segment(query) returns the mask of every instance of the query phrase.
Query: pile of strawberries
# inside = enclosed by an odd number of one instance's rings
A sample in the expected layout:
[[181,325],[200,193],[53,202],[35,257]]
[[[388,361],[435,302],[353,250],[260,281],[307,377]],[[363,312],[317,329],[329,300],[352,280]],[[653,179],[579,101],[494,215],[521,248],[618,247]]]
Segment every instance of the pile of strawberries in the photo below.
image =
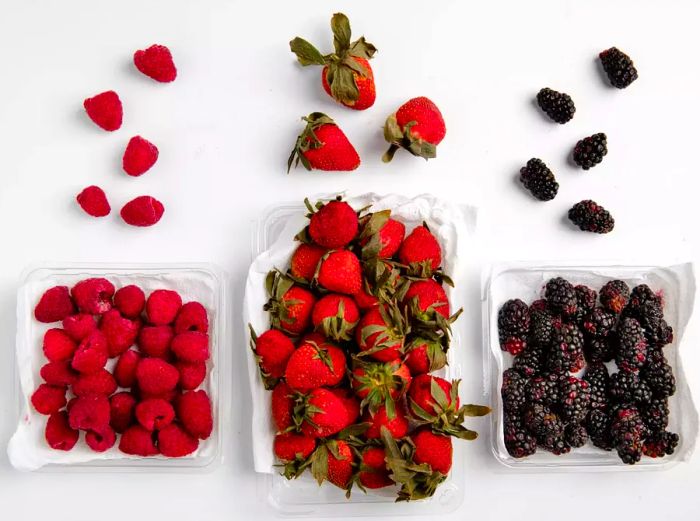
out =
[[366,207],[358,212],[340,198],[313,206],[307,201],[309,224],[295,237],[301,242],[292,256],[288,272],[271,271],[265,281],[270,297],[264,309],[269,312],[271,328],[258,336],[251,328],[251,342],[265,387],[272,392],[272,415],[277,431],[273,451],[284,467],[283,474],[289,479],[298,477],[308,468],[320,484],[324,479],[349,492],[355,484],[363,490],[399,485],[397,500],[414,500],[432,496],[438,485],[444,481],[452,465],[452,436],[472,441],[478,434],[462,426],[465,416],[479,416],[490,412],[486,406],[460,405],[457,382],[429,374],[446,366],[452,324],[462,311],[452,314],[443,283],[452,284],[441,269],[442,253],[438,241],[425,224],[417,226],[406,237],[404,224],[392,218],[389,210],[370,213]]
[[[104,452],[117,444],[117,434],[121,434],[117,448],[124,453],[146,457],[161,454],[168,457],[183,457],[197,450],[200,441],[209,438],[213,427],[211,400],[205,390],[196,390],[206,378],[209,355],[208,316],[202,303],[194,301],[183,304],[179,294],[173,290],[156,289],[147,298],[139,287],[130,284],[115,291],[114,285],[105,278],[89,278],[79,282],[70,289],[65,286],[53,286],[43,294],[34,311],[35,317],[41,323],[62,322],[62,328],[48,328],[43,339],[43,352],[48,362],[39,371],[43,381],[30,398],[36,412],[49,416],[45,430],[46,443],[55,450],[69,451],[77,444],[80,430],[85,432],[85,442],[94,452]],[[130,349],[136,343],[138,350]]]

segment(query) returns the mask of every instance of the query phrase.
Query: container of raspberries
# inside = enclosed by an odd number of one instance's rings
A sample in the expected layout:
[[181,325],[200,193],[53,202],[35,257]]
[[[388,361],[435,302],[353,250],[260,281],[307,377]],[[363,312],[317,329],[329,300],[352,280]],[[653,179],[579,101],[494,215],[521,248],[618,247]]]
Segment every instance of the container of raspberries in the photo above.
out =
[[209,264],[130,265],[54,264],[27,269],[18,292],[16,348],[19,416],[17,429],[8,445],[8,457],[13,466],[22,470],[190,470],[209,467],[221,461],[222,426],[225,422],[222,397],[226,387],[228,341],[224,274]]
[[462,453],[472,448],[464,440],[474,440],[480,421],[469,417],[488,414],[488,407],[461,403],[458,395],[463,334],[460,325],[464,260],[461,245],[468,242],[474,220],[469,212],[428,195],[416,197],[366,195],[344,198],[331,196],[273,208],[259,223],[254,239],[254,259],[247,282],[244,315],[251,342],[249,369],[253,402],[252,423],[255,467],[263,484],[260,488],[269,504],[286,515],[301,516],[432,514],[452,511],[461,503],[464,493]]
[[698,416],[682,368],[683,332],[692,312],[695,289],[692,265],[660,266],[563,266],[520,264],[496,266],[484,281],[485,361],[493,410],[491,439],[494,456],[507,467],[537,470],[618,470],[665,469],[691,456],[698,434]]

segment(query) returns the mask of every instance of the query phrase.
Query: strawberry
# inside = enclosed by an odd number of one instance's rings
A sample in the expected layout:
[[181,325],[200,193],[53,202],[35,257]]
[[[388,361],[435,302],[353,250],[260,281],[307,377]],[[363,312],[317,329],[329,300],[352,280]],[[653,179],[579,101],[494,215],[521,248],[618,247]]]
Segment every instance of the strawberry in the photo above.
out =
[[423,321],[427,321],[434,317],[436,312],[449,319],[450,314],[450,306],[444,287],[433,279],[426,279],[411,282],[409,287],[402,300],[403,305],[409,306],[411,316]]
[[318,388],[310,391],[305,400],[303,411],[303,421],[301,424],[301,432],[306,435],[317,438],[322,437],[327,437],[336,434],[351,424],[351,422],[346,405],[343,399],[327,389],[323,388]]
[[304,340],[292,354],[287,363],[285,374],[285,378],[289,386],[295,390],[305,392],[323,386],[333,386],[339,384],[345,376],[346,368],[346,361],[344,352],[336,346],[326,341],[318,334],[310,339]]
[[370,356],[378,361],[389,362],[398,359],[402,352],[405,338],[410,329],[405,318],[395,305],[388,304],[382,304],[368,311],[362,318],[356,329],[356,341],[361,351],[360,356]]
[[405,359],[405,363],[410,370],[411,375],[415,376],[436,371],[444,367],[447,363],[446,354],[440,342],[419,337],[412,340],[406,347],[407,355]]
[[312,323],[315,329],[321,332],[328,338],[337,341],[345,341],[350,340],[353,331],[359,321],[360,316],[358,307],[354,300],[348,296],[330,293],[320,298],[316,303],[312,312]]
[[350,487],[354,469],[354,454],[349,444],[343,440],[331,440],[324,444],[319,446],[310,458],[311,464],[311,473],[320,485],[325,480],[327,480],[341,489],[346,490]]
[[296,285],[292,279],[283,275],[278,271],[271,271],[266,278],[266,287],[270,298],[264,309],[270,313],[272,327],[293,335],[298,335],[308,329],[311,319],[311,313],[316,300],[313,294],[303,287]]
[[378,489],[393,485],[393,481],[389,476],[389,472],[386,466],[385,460],[386,456],[384,448],[380,447],[369,447],[362,452],[360,462],[360,471],[358,477],[361,486],[368,489]]
[[363,261],[362,264],[364,277],[360,291],[353,295],[361,310],[365,310],[369,309],[377,305],[381,301],[385,302],[394,300],[394,296],[399,286],[400,278],[401,274],[399,269],[391,262],[374,257]]
[[363,311],[366,311],[378,305],[380,300],[375,296],[368,292],[365,288],[367,280],[363,279],[362,289],[353,295],[353,297],[359,309]]
[[328,390],[342,401],[346,411],[348,425],[354,424],[360,415],[360,403],[351,390],[347,388],[337,387]]
[[302,243],[294,252],[291,259],[289,272],[291,276],[304,282],[309,283],[313,280],[315,274],[319,263],[322,257],[327,253],[327,249],[313,244]]
[[390,143],[390,147],[381,160],[389,163],[398,149],[403,148],[415,156],[427,159],[436,157],[436,147],[443,139],[446,133],[445,122],[438,108],[432,101],[425,97],[418,97],[409,100],[400,107],[396,113],[388,117],[384,129],[385,140]]
[[294,392],[284,381],[280,381],[272,390],[271,399],[272,418],[279,432],[283,432],[294,426],[293,414],[293,410],[295,402],[295,397]]
[[394,404],[406,391],[411,381],[411,377],[408,367],[398,359],[385,363],[367,362],[357,361],[352,372],[352,385],[353,389],[362,402],[363,407],[367,405],[373,413],[381,407],[387,407],[392,418],[394,413]]
[[438,414],[452,406],[454,401],[454,407],[459,408],[460,403],[458,395],[453,396],[452,391],[455,387],[448,381],[439,377],[425,374],[414,378],[408,391],[409,400],[411,405],[411,414],[420,419],[420,415],[415,414],[416,406],[429,414]]
[[308,170],[335,171],[352,171],[359,167],[361,160],[355,148],[334,120],[319,111],[302,118],[306,125],[302,133],[298,136],[293,149],[288,159],[288,173],[291,169],[292,165],[296,166],[300,163]]
[[437,240],[428,229],[427,225],[424,224],[415,228],[406,238],[403,242],[398,253],[400,262],[409,267],[409,274],[424,278],[428,277],[439,268],[442,262],[442,254],[440,245]]
[[411,436],[415,449],[413,457],[414,462],[418,464],[428,464],[433,471],[438,472],[444,475],[448,474],[452,465],[452,442],[450,437],[434,433],[428,428],[422,428],[415,431]]
[[359,219],[357,213],[348,203],[343,201],[339,198],[325,203],[319,201],[313,206],[307,198],[304,202],[308,210],[309,226],[296,237],[304,242],[311,241],[318,245],[328,249],[341,249],[348,245],[356,236],[359,228]]
[[291,462],[297,460],[304,460],[309,457],[316,447],[316,439],[308,436],[290,433],[285,433],[281,434],[277,434],[274,439],[273,448],[276,457],[285,462]]
[[376,212],[363,217],[361,223],[362,229],[359,237],[362,248],[362,258],[365,259],[378,257],[379,258],[388,259],[394,256],[398,251],[405,236],[405,225],[399,221],[390,218],[390,210]]
[[253,329],[249,324],[251,339],[250,345],[255,354],[266,389],[271,389],[284,374],[287,363],[295,348],[293,342],[285,334],[278,330],[272,329],[265,332],[258,337]]
[[328,253],[322,258],[316,281],[321,287],[329,291],[351,295],[358,293],[361,289],[362,285],[362,272],[359,260],[355,254],[348,250],[335,250]]
[[298,37],[293,39],[290,43],[290,48],[302,66],[315,65],[323,65],[322,76],[322,84],[325,91],[338,102],[350,108],[357,110],[363,110],[373,106],[376,96],[376,91],[373,73],[368,61],[376,53],[376,48],[362,37],[351,43],[351,30],[348,18],[343,13],[335,13],[331,20],[331,28],[333,32],[335,52],[324,56],[309,42]]
[[166,46],[155,44],[144,50],[138,50],[134,53],[133,60],[136,67],[142,73],[159,82],[173,82],[178,74],[172,58],[171,52]]
[[376,412],[367,411],[363,417],[363,422],[369,423],[369,428],[365,431],[364,436],[368,439],[379,439],[381,436],[381,431],[382,427],[386,428],[390,433],[393,438],[397,439],[405,437],[409,430],[409,424],[404,407],[398,404],[392,405],[393,411],[393,416],[390,416],[387,407],[383,406],[379,407]]

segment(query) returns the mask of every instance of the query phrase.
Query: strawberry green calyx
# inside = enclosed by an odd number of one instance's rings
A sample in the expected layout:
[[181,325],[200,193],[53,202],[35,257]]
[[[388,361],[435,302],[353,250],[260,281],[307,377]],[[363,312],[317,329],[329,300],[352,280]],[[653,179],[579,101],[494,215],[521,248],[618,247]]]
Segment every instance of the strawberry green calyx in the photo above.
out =
[[361,255],[363,260],[377,258],[384,245],[381,240],[379,232],[386,224],[390,220],[391,210],[383,210],[385,211],[375,212],[364,217],[361,222],[362,226],[362,230],[359,236],[360,242],[367,241],[362,248]]
[[361,357],[373,355],[384,350],[397,350],[402,353],[403,347],[403,343],[406,337],[411,332],[411,327],[406,314],[402,312],[396,304],[392,302],[387,302],[386,304],[378,306],[377,310],[381,318],[381,324],[369,324],[362,328],[360,332],[360,346],[370,346],[362,351],[356,356]]
[[409,362],[412,358],[411,352],[422,352],[423,350],[428,363],[427,372],[430,373],[440,370],[447,365],[447,347],[443,347],[442,343],[438,340],[416,337],[405,348],[407,355],[407,365],[411,366]]
[[387,416],[391,421],[396,415],[396,401],[405,394],[411,379],[409,369],[398,360],[384,363],[376,362],[367,362],[359,358],[355,357],[352,375],[352,384],[357,396],[362,397],[361,408],[368,407],[373,414],[382,406],[386,407]]
[[323,319],[317,329],[318,330],[322,331],[325,337],[338,341],[347,341],[351,339],[354,330],[359,321],[359,316],[357,320],[351,322],[346,319],[345,301],[339,300],[337,314],[334,316],[329,316]]
[[290,172],[292,165],[297,166],[300,162],[306,170],[312,170],[312,166],[303,153],[309,150],[321,148],[324,144],[317,136],[315,131],[324,125],[332,125],[337,126],[334,120],[325,114],[318,112],[314,112],[301,119],[307,123],[306,127],[298,137],[294,147],[288,159],[288,166],[287,173]]
[[413,121],[406,124],[402,130],[397,122],[396,115],[393,114],[387,118],[384,129],[384,136],[386,141],[390,143],[390,147],[382,157],[382,162],[390,163],[398,149],[403,148],[415,156],[427,159],[436,158],[436,145],[435,145],[417,137],[411,132],[411,128],[418,123]]

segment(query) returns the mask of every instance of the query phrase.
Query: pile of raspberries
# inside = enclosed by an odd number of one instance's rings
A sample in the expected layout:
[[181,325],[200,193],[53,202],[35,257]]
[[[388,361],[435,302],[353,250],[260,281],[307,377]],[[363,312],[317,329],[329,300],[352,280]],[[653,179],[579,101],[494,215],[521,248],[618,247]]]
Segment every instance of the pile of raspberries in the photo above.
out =
[[157,289],[147,297],[137,285],[127,285],[116,291],[114,285],[106,278],[87,278],[69,288],[65,286],[53,286],[43,294],[34,311],[35,319],[46,324],[61,322],[62,327],[49,328],[43,336],[43,352],[48,362],[39,370],[42,381],[30,398],[35,411],[48,416],[45,431],[46,442],[52,449],[69,451],[77,444],[81,431],[85,432],[85,442],[94,452],[104,452],[116,444],[122,453],[144,457],[160,455],[168,457],[184,457],[196,451],[200,441],[209,438],[213,425],[211,400],[205,390],[197,390],[207,376],[207,361],[210,357],[207,310],[198,301],[183,303],[179,294],[173,290]]
[[296,237],[299,242],[285,273],[276,270],[269,273],[266,282],[269,299],[264,308],[270,315],[270,329],[258,335],[251,327],[251,346],[259,365],[262,381],[271,394],[271,415],[277,431],[273,449],[285,477],[292,480],[308,469],[319,484],[326,480],[349,493],[355,484],[363,491],[397,485],[397,500],[407,501],[430,497],[446,478],[452,465],[452,437],[473,440],[478,434],[462,426],[466,416],[479,416],[489,413],[488,407],[460,404],[457,381],[449,381],[432,374],[446,366],[452,324],[462,311],[453,314],[443,285],[452,283],[441,270],[442,256],[441,245],[425,224],[416,226],[407,236],[404,223],[392,218],[389,210],[370,213],[367,208],[357,211],[339,198],[326,203],[307,204],[309,223]]
[[676,379],[662,349],[673,341],[673,331],[664,318],[664,297],[643,283],[631,289],[623,280],[610,280],[597,292],[584,285],[575,286],[560,276],[547,281],[543,297],[529,305],[518,299],[506,301],[498,313],[499,341],[502,349],[514,355],[512,367],[504,371],[502,388],[504,443],[511,457],[522,458],[535,453],[538,446],[558,456],[589,442],[606,451],[616,450],[623,463],[634,464],[644,455],[654,458],[672,454],[680,441],[678,434],[667,431],[669,419],[669,397],[676,392]]

